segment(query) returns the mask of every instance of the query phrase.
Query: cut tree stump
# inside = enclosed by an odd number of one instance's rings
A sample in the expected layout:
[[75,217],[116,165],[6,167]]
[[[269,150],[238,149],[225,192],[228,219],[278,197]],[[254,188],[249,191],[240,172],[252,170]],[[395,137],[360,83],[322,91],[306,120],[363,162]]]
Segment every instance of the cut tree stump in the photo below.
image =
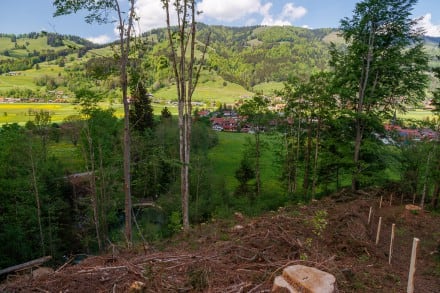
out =
[[313,293],[335,293],[335,284],[336,280],[333,275],[315,268],[299,265],[294,265],[284,268],[282,276],[275,278],[274,285],[271,292],[278,292],[276,293],[285,292],[294,293],[298,292]]

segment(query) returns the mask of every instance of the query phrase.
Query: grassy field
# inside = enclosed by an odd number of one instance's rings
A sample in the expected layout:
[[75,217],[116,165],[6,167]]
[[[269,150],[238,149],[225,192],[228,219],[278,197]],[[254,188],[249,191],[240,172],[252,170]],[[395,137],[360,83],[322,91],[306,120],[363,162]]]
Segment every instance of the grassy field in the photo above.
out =
[[266,82],[268,83],[263,83],[256,85],[253,87],[253,91],[257,93],[257,92],[261,92],[264,94],[271,95],[275,94],[275,91],[279,91],[283,89],[284,87],[284,83],[282,82]]
[[[210,151],[209,155],[213,165],[213,168],[217,174],[225,179],[226,189],[232,193],[238,185],[238,182],[235,177],[235,172],[238,168],[246,147],[246,143],[247,139],[254,139],[253,135],[244,133],[237,133],[219,132],[219,144]],[[282,189],[277,177],[278,172],[273,162],[275,161],[273,150],[270,146],[273,146],[273,137],[267,136],[262,136],[267,146],[263,152],[261,160],[261,176],[264,182],[262,188],[264,193],[269,193],[278,195],[282,194]]]
[[401,114],[397,114],[398,118],[404,119],[419,120],[423,120],[432,119],[434,116],[432,112],[433,111],[422,109],[417,109],[409,111],[407,113]]
[[0,124],[11,123],[16,123],[23,124],[29,121],[34,120],[34,116],[30,113],[37,111],[42,111],[41,110],[50,112],[52,116],[52,122],[60,122],[66,117],[70,115],[77,114],[78,112],[74,105],[66,104],[56,104],[27,103],[23,104],[0,104]]
[[25,88],[30,89],[36,91],[42,87],[35,85],[35,79],[42,76],[46,75],[50,76],[55,77],[64,72],[64,69],[56,65],[49,64],[45,63],[40,63],[40,70],[32,69],[21,71],[21,75],[13,76],[0,75],[0,92],[3,91],[15,88]]
[[[240,85],[224,81],[222,78],[213,73],[203,72],[193,96],[193,101],[201,102],[205,103],[207,107],[211,107],[217,103],[217,102],[231,104],[243,97],[252,97],[254,94],[248,91]],[[177,99],[176,86],[172,84],[154,92],[154,97],[165,100],[171,100],[175,101]]]
[[[34,116],[28,113],[38,111],[42,110],[50,112],[52,116],[52,122],[61,123],[67,116],[80,114],[77,106],[72,104],[52,103],[0,103],[0,125],[8,123],[16,123],[23,125],[28,121],[34,121]],[[164,107],[167,107],[172,115],[177,115],[177,107],[172,105],[160,104],[153,104],[153,110],[155,115],[159,115]],[[106,103],[102,103],[101,106],[104,110],[110,107],[115,110],[115,115],[119,118],[123,117],[123,104],[116,104],[110,105]]]

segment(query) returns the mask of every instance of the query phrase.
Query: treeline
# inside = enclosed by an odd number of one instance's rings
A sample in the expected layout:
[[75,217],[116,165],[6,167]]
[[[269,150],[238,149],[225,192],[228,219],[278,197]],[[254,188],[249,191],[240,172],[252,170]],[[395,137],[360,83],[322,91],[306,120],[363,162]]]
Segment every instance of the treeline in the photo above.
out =
[[[30,69],[37,64],[43,62],[47,62],[56,60],[60,60],[72,53],[76,53],[78,58],[80,58],[86,54],[89,50],[103,47],[103,45],[98,45],[79,37],[70,35],[62,35],[54,33],[50,33],[44,32],[38,33],[32,32],[34,33],[16,35],[12,34],[0,34],[0,37],[4,37],[11,38],[11,42],[15,43],[15,47],[11,49],[4,49],[0,54],[10,58],[4,60],[0,60],[0,74],[6,73],[12,71],[21,71]],[[19,39],[37,39],[39,38],[46,38],[48,47],[40,50],[28,50],[27,47],[30,43],[26,42],[19,46],[16,41]],[[27,54],[23,56],[15,54],[15,49],[26,50]],[[76,45],[65,46],[64,40],[68,40],[75,43]]]
[[[60,126],[51,122],[51,114],[43,111],[28,113],[35,118],[23,127],[16,124],[2,126],[0,130],[2,145],[0,153],[0,199],[1,203],[0,240],[5,243],[0,249],[0,267],[5,267],[47,254],[52,255],[56,261],[62,261],[61,255],[73,253],[91,253],[104,250],[110,244],[124,242],[122,230],[124,221],[123,205],[122,154],[121,140],[123,128],[123,122],[115,116],[113,109],[103,110],[97,105],[104,97],[93,90],[83,88],[76,91],[77,104],[81,107],[81,115],[68,116]],[[130,115],[132,119],[132,186],[134,203],[150,202],[156,204],[161,209],[144,209],[135,205],[133,212],[138,224],[137,241],[159,239],[180,230],[179,201],[178,125],[165,107],[160,117],[154,117],[148,96],[144,92],[132,94],[136,101]],[[217,137],[207,124],[196,122],[193,129],[194,135],[192,145],[198,164],[208,168],[208,150],[217,143]],[[204,200],[193,201],[193,208],[199,211],[193,214],[192,221],[198,222],[209,217],[209,213],[204,210],[205,203],[211,195],[210,180],[204,181],[206,175],[194,174],[193,183],[201,190],[196,194]],[[64,149],[66,143],[72,147],[64,160],[52,154]],[[70,174],[73,170],[79,174]]]
[[53,47],[64,46],[63,40],[69,40],[77,44],[85,46],[92,48],[98,48],[103,46],[99,45],[77,36],[71,35],[65,35],[61,34],[42,31],[43,32],[33,32],[21,34],[10,34],[0,33],[0,38],[10,38],[11,42],[15,42],[21,39],[37,39],[43,37],[47,37],[47,44]]
[[215,27],[207,26],[200,31],[199,41],[203,41],[205,36],[210,33],[211,39],[210,46],[215,49],[210,52],[208,63],[211,68],[217,71],[225,80],[239,84],[250,90],[255,84],[271,81],[286,81],[293,76],[305,80],[313,72],[327,69],[329,60],[328,45],[322,41],[323,37],[333,30],[328,29],[312,30],[294,27],[261,27],[239,28]]
[[[203,24],[198,24],[198,33],[197,38],[201,45],[206,43],[209,35],[209,48],[207,62],[207,66],[210,70],[214,70],[227,81],[239,84],[250,90],[255,84],[271,81],[286,81],[293,77],[305,80],[314,72],[327,69],[329,57],[328,44],[323,41],[324,37],[335,30],[331,29],[319,29],[313,30],[295,27],[267,27],[261,26],[241,27],[210,26]],[[155,29],[142,35],[153,45],[152,51],[157,58],[166,56],[166,31],[162,29]],[[156,79],[155,82],[163,82],[164,80]],[[158,75],[163,79],[163,73]]]

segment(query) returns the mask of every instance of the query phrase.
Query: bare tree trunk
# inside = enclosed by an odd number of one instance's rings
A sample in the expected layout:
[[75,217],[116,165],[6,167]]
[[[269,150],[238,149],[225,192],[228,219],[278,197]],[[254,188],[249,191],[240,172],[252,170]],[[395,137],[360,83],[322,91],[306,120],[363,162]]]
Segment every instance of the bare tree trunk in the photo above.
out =
[[260,162],[261,151],[260,148],[260,130],[258,129],[255,133],[255,144],[256,142],[255,149],[255,157],[256,155],[255,162],[255,168],[256,186],[256,197],[259,197],[261,194],[261,181]]
[[33,185],[36,204],[37,210],[37,217],[39,229],[40,238],[40,242],[42,251],[42,255],[45,255],[45,243],[44,236],[41,219],[41,205],[40,201],[39,192],[36,175],[36,170],[35,163],[32,151],[32,146],[30,146],[30,151],[29,149],[31,163],[32,175],[32,181]]
[[438,204],[438,202],[440,194],[440,184],[437,180],[434,187],[434,190],[432,195],[431,204],[433,208],[437,208]]
[[[162,0],[166,13],[166,19],[168,36],[171,52],[171,58],[176,84],[178,99],[179,125],[179,142],[180,146],[179,150],[181,165],[181,195],[182,215],[183,229],[188,232],[189,228],[189,173],[191,142],[192,114],[192,108],[191,99],[197,84],[200,73],[201,67],[200,65],[194,74],[195,64],[196,24],[195,17],[196,13],[195,0],[181,0],[173,1],[173,5],[177,14],[178,44],[180,50],[179,54],[177,53],[176,42],[171,29],[170,12],[170,0]],[[202,55],[202,61],[204,60],[207,48],[207,44]],[[189,60],[187,60],[187,54],[189,44]]]
[[312,199],[315,199],[317,182],[318,176],[318,164],[319,154],[320,134],[320,130],[321,120],[322,119],[318,118],[318,121],[316,133],[316,140],[315,147],[313,175],[312,190]]
[[425,201],[427,190],[428,180],[429,168],[432,151],[431,150],[428,154],[426,165],[423,187],[422,197],[421,200],[421,204],[420,204],[422,211],[424,208]]
[[90,170],[91,174],[92,174],[90,183],[91,195],[91,201],[93,212],[93,218],[95,227],[95,231],[98,244],[98,247],[99,251],[102,251],[102,242],[100,230],[99,212],[97,194],[96,188],[95,165],[95,156],[93,148],[93,142],[89,132],[88,134],[87,132],[88,138],[87,136],[89,149],[90,165]]
[[311,158],[310,160],[311,155],[312,141],[311,143],[312,137],[312,133],[311,118],[308,118],[307,135],[307,141],[305,155],[305,160],[303,187],[303,189],[308,199],[309,192],[310,182],[309,184],[310,178],[310,164]]
[[118,0],[115,0],[115,4],[118,14],[119,22],[120,52],[121,53],[120,60],[120,76],[122,91],[122,97],[124,109],[124,136],[123,143],[124,149],[123,153],[124,179],[125,209],[125,236],[128,246],[131,247],[132,237],[132,216],[131,212],[132,208],[131,189],[131,159],[130,142],[131,140],[129,118],[129,104],[127,95],[128,89],[127,64],[130,51],[131,34],[133,26],[133,21],[135,16],[134,5],[135,0],[130,0],[130,14],[128,18],[128,24],[124,23]]

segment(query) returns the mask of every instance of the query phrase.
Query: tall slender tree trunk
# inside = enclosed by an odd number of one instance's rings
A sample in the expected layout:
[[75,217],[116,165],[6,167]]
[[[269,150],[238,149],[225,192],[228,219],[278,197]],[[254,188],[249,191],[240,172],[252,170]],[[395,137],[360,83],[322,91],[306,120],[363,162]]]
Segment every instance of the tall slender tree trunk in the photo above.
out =
[[96,184],[95,163],[95,154],[93,148],[93,143],[90,132],[87,133],[88,144],[89,150],[88,149],[90,160],[90,164],[91,180],[90,178],[91,201],[93,213],[93,218],[95,229],[96,237],[98,244],[98,248],[101,252],[103,248],[101,235],[100,230],[100,225],[99,208],[98,206],[99,204],[97,196]]
[[319,117],[318,120],[316,132],[316,140],[315,147],[314,162],[313,173],[312,192],[312,199],[314,199],[316,194],[316,190],[318,175],[318,166],[319,152],[320,138],[320,134],[321,120]]
[[428,182],[429,168],[432,152],[433,151],[429,151],[427,158],[426,167],[424,177],[423,189],[422,194],[421,202],[420,206],[423,211],[424,207],[427,191],[428,187]]
[[41,205],[37,180],[35,161],[33,155],[32,151],[33,153],[32,147],[30,147],[30,155],[32,174],[32,183],[33,185],[36,204],[37,210],[37,217],[39,229],[40,238],[40,242],[42,251],[42,255],[45,255],[45,242],[41,218]]
[[255,154],[256,158],[255,159],[255,168],[256,186],[256,196],[259,197],[261,193],[261,181],[260,162],[261,151],[260,148],[260,130],[258,129],[255,134],[255,144],[256,142],[255,150]]
[[438,203],[440,194],[440,184],[437,180],[434,187],[434,190],[432,195],[431,204],[433,208],[437,208],[438,207]]
[[[196,1],[190,0],[177,0],[172,3],[177,14],[178,41],[175,40],[175,36],[171,30],[170,9],[170,0],[162,0],[166,13],[167,32],[171,51],[171,58],[176,84],[178,99],[179,125],[179,142],[180,146],[179,150],[181,167],[181,180],[180,184],[183,228],[185,231],[189,231],[189,174],[191,143],[192,113],[192,96],[196,87],[200,73],[201,65],[195,70],[196,23],[195,19],[196,13]],[[202,54],[202,61],[204,60],[207,47],[206,45]],[[186,56],[189,48],[189,58]],[[180,49],[179,53],[176,52]]]
[[131,210],[132,210],[131,187],[131,146],[130,142],[131,140],[130,129],[129,114],[128,89],[127,63],[130,51],[131,33],[133,26],[133,21],[135,16],[134,5],[134,0],[130,0],[130,14],[128,18],[128,24],[125,24],[122,17],[122,13],[118,1],[115,0],[115,5],[118,13],[119,21],[119,33],[120,41],[119,39],[121,57],[120,62],[120,79],[122,91],[122,96],[124,111],[124,120],[123,157],[125,206],[125,236],[128,246],[131,247],[132,239],[132,215]]
[[356,127],[355,125],[356,132],[354,150],[354,168],[352,180],[352,190],[357,190],[359,187],[359,175],[361,171],[360,160],[360,153],[362,138],[362,130],[360,118],[356,118]]
[[311,118],[308,118],[307,135],[307,139],[305,155],[304,179],[303,182],[303,189],[306,194],[306,195],[308,199],[309,194],[310,180],[310,164],[311,158],[310,160],[311,154],[312,142],[312,133]]
[[362,68],[361,76],[359,82],[359,86],[358,99],[356,107],[355,128],[356,133],[355,135],[354,158],[354,170],[352,178],[352,190],[357,190],[359,187],[359,176],[361,172],[360,157],[361,143],[362,143],[364,127],[364,120],[361,116],[363,115],[364,111],[364,103],[366,91],[367,86],[370,74],[370,66],[372,61],[373,55],[374,36],[374,32],[372,30],[369,35],[367,56],[364,56],[365,60],[365,63]]

